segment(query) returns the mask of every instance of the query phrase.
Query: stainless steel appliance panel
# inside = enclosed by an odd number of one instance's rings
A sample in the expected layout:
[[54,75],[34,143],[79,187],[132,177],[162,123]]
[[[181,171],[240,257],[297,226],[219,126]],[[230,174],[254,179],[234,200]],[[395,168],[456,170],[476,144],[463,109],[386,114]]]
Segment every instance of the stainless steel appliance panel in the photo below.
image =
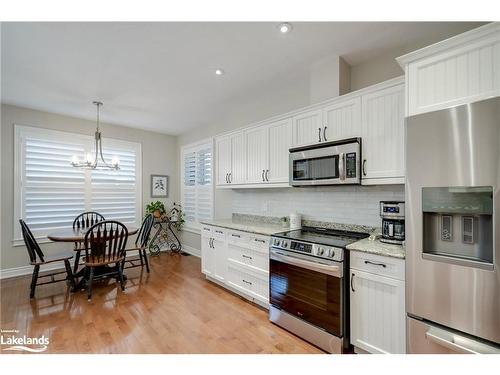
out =
[[407,352],[413,354],[500,354],[500,347],[491,345],[451,330],[446,329],[440,326],[429,323],[409,317],[407,319],[407,329],[408,343]]
[[[500,181],[500,97],[471,104],[459,106],[446,110],[418,115],[407,119],[406,140],[406,247],[407,313],[495,343],[500,342]],[[471,260],[428,254],[424,254],[422,191],[423,187],[492,187],[493,205],[493,257],[489,267],[480,267],[489,264]],[[410,345],[416,345],[410,339]]]

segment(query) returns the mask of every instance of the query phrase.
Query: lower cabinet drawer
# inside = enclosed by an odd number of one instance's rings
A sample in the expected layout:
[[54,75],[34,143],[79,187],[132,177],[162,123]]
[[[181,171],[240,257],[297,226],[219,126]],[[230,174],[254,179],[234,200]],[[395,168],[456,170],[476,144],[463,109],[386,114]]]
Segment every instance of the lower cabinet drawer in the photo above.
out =
[[269,269],[269,259],[268,254],[253,248],[249,248],[248,245],[240,243],[228,243],[228,258],[235,261],[267,272]]
[[269,299],[269,294],[268,277],[265,273],[253,272],[243,269],[233,261],[228,261],[227,279],[227,283],[232,287],[254,298],[267,303]]
[[404,259],[401,259],[356,251],[350,251],[350,268],[359,270],[375,274],[382,276],[394,278],[400,280],[405,280],[405,263]]

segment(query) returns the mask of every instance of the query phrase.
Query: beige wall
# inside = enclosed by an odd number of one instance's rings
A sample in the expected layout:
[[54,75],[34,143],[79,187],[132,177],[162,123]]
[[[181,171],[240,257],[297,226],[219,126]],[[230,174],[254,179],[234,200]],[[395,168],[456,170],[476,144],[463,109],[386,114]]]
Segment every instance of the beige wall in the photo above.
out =
[[[1,120],[1,211],[0,266],[1,270],[24,266],[28,264],[27,252],[24,246],[12,246],[14,218],[14,174],[13,170],[14,162],[14,124],[31,126],[90,135],[95,131],[95,122],[34,110],[8,105],[1,105]],[[179,155],[176,137],[125,127],[107,124],[102,124],[101,129],[105,138],[106,137],[142,143],[142,204],[144,205],[150,201],[150,174],[163,174],[170,175],[169,198],[163,201],[169,205],[174,200],[178,201],[179,195]],[[42,250],[48,254],[70,248],[71,244],[67,245],[49,243],[42,245]]]

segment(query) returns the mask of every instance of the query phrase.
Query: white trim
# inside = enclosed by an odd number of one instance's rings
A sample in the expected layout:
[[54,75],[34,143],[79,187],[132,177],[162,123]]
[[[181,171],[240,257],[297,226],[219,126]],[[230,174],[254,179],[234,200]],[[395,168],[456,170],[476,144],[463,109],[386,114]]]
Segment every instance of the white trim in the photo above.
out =
[[187,245],[182,244],[182,251],[187,253],[193,256],[197,256],[195,257],[201,258],[201,250]]
[[181,231],[183,231],[195,234],[200,234],[201,232],[200,228],[192,227],[184,225],[181,229]]

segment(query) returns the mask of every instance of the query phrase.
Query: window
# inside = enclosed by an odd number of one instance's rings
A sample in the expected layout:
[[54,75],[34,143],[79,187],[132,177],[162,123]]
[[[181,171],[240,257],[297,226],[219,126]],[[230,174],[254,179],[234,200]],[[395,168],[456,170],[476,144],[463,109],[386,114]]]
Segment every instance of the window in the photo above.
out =
[[120,170],[85,170],[72,167],[69,162],[74,154],[82,159],[87,152],[91,152],[93,147],[93,137],[82,135],[15,125],[15,143],[16,147],[15,162],[15,211],[14,236],[15,242],[23,243],[18,219],[23,218],[31,229],[36,237],[43,238],[51,231],[71,227],[75,217],[82,212],[91,210],[99,212],[107,219],[114,219],[134,225],[140,225],[142,208],[141,197],[141,144],[103,138],[103,153],[106,160],[111,160],[112,155],[120,158]]
[[181,200],[187,228],[198,229],[200,221],[213,219],[213,144],[211,140],[192,145],[184,146],[181,150],[181,171],[182,175],[181,184]]

